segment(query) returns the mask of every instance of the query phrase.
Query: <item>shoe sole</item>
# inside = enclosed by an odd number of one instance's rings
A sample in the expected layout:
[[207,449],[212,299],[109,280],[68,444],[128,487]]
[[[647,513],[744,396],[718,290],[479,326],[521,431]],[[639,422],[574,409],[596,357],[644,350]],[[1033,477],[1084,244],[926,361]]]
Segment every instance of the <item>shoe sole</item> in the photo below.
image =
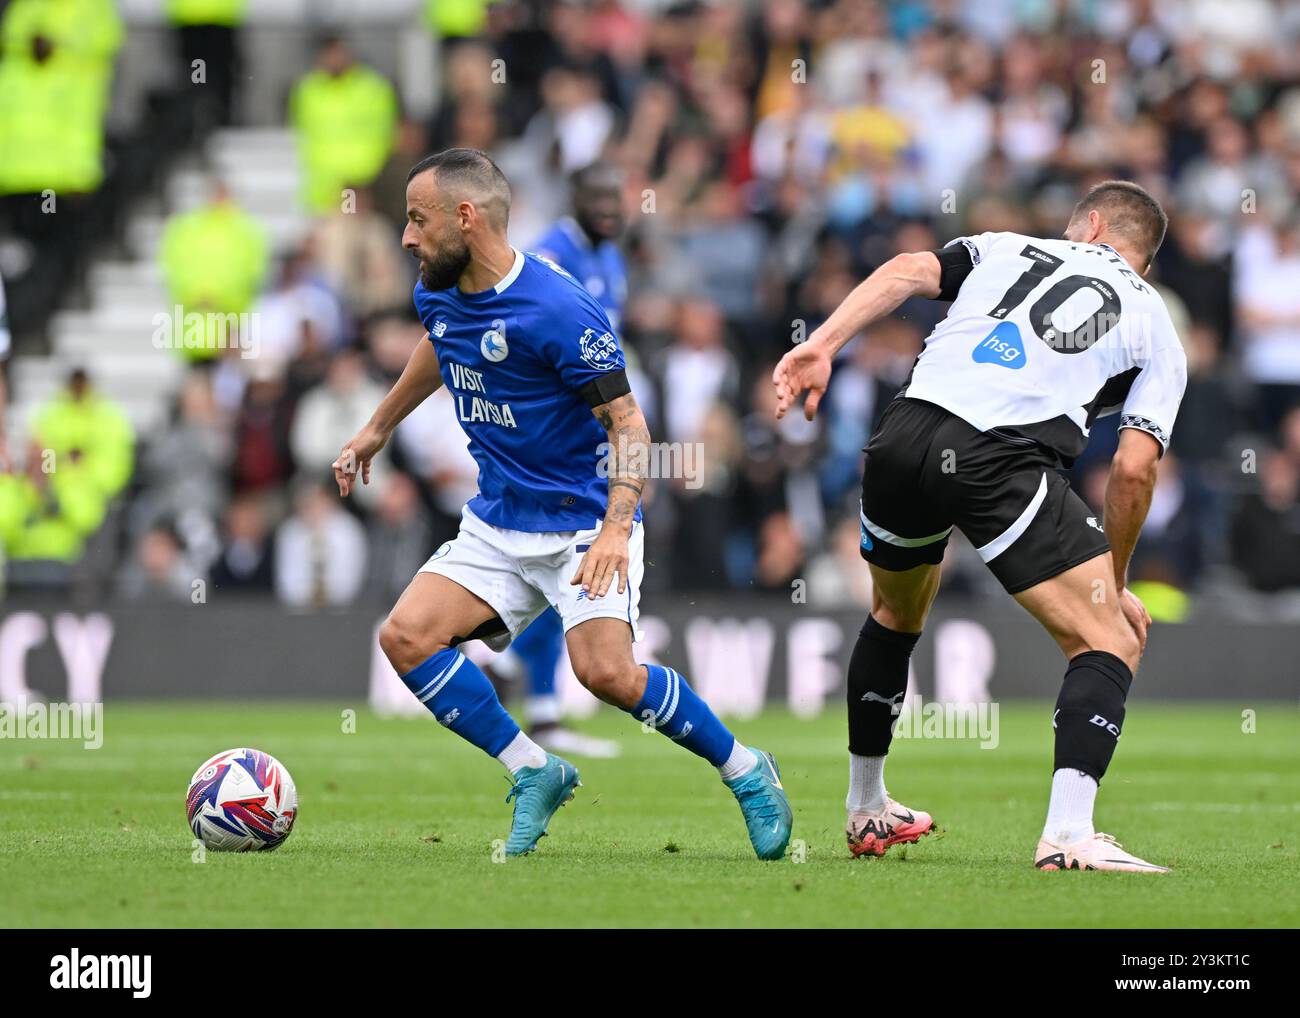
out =
[[1040,871],[1047,872],[1083,871],[1167,874],[1171,871],[1166,867],[1162,867],[1155,864],[1147,864],[1143,867],[1127,863],[1108,866],[1081,865],[1077,859],[1071,860],[1070,865],[1065,865],[1063,861],[1056,861],[1062,855],[1058,853],[1035,862],[1035,868]]
[[853,857],[858,858],[866,856],[883,857],[890,847],[899,844],[912,844],[929,835],[934,831],[935,825],[932,817],[928,824],[923,830],[910,830],[905,833],[892,835],[883,839],[871,832],[861,839],[848,839],[848,847]]

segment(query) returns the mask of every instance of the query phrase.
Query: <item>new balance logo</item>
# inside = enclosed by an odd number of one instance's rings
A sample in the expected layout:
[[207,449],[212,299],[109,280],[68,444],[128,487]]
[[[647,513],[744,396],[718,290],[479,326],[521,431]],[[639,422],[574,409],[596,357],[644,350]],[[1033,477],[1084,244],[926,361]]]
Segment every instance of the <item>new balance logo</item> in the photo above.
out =
[[672,741],[680,741],[687,737],[693,730],[693,726],[691,722],[687,721],[684,725],[682,729],[678,734],[671,736]]
[[437,338],[443,337],[448,327],[446,322],[440,321],[436,321],[431,330],[432,335]]
[[438,720],[445,727],[450,727],[454,721],[458,719],[461,713],[459,708],[454,708]]

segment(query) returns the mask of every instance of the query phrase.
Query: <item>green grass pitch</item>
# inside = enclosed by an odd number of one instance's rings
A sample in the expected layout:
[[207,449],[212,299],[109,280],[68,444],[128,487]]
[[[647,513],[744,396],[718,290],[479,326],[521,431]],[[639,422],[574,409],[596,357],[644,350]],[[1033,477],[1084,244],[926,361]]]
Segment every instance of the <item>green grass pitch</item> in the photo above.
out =
[[[428,720],[384,720],[359,711],[354,734],[342,732],[344,704],[112,704],[104,712],[104,747],[91,751],[69,742],[0,740],[0,926],[810,926],[1247,927],[1300,925],[1300,899],[1293,892],[1300,839],[1300,713],[1293,704],[1255,705],[1257,732],[1244,734],[1241,706],[1173,706],[1132,703],[1123,739],[1099,799],[1098,824],[1143,857],[1175,866],[1171,876],[1036,872],[1030,863],[1044,813],[1050,766],[1050,704],[1002,705],[1000,747],[982,751],[974,741],[897,741],[888,775],[891,792],[905,803],[931,811],[945,832],[879,860],[850,860],[842,835],[846,764],[844,720],[837,709],[812,722],[776,712],[734,726],[743,740],[776,752],[795,811],[794,839],[804,842],[804,862],[754,860],[735,803],[707,764],[611,710],[582,727],[621,739],[622,758],[582,764],[584,783],[533,856],[494,863],[491,843],[509,831],[505,771]],[[271,752],[289,768],[300,790],[300,823],[280,851],[239,855],[210,853],[196,864],[183,809],[185,786],[194,769],[211,754],[241,744]]]

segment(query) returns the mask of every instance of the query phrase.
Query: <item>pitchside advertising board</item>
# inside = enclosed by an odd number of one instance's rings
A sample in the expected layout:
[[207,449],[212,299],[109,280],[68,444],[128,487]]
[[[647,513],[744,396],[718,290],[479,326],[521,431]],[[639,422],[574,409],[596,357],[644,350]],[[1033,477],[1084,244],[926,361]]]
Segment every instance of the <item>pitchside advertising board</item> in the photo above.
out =
[[[387,607],[378,605],[300,614],[264,600],[242,600],[149,608],[86,610],[46,603],[9,602],[0,608],[0,703],[39,699],[72,703],[152,698],[367,698],[375,709],[388,714],[423,713],[379,651],[376,634]],[[865,614],[860,610],[829,611],[753,597],[666,603],[640,619],[639,660],[666,663],[680,670],[715,709],[734,717],[752,716],[766,705],[780,705],[803,717],[841,708],[846,664]],[[1053,642],[1017,606],[948,599],[938,604],[914,658],[909,692],[929,701],[960,703],[1056,697],[1065,662]],[[1300,696],[1300,628],[1288,624],[1209,620],[1154,627],[1132,696],[1158,699],[1296,701]],[[561,660],[559,686],[570,713],[580,716],[596,711],[598,703],[578,685],[566,660]],[[465,649],[480,664],[494,656],[475,642]]]

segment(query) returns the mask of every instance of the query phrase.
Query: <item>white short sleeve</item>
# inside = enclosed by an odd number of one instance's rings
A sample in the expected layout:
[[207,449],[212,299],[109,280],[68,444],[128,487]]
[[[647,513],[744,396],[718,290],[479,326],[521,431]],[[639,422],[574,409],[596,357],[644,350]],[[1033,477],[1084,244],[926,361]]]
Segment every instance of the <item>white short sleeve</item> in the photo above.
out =
[[1187,368],[1186,355],[1166,314],[1153,344],[1150,355],[1145,358],[1124,402],[1121,412],[1120,429],[1130,428],[1144,431],[1156,438],[1164,452],[1168,448],[1174,423],[1187,384]]
[[976,235],[957,237],[944,246],[950,247],[960,244],[966,247],[970,253],[973,265],[978,266],[988,252],[992,245],[1002,234],[991,232],[986,232]]

